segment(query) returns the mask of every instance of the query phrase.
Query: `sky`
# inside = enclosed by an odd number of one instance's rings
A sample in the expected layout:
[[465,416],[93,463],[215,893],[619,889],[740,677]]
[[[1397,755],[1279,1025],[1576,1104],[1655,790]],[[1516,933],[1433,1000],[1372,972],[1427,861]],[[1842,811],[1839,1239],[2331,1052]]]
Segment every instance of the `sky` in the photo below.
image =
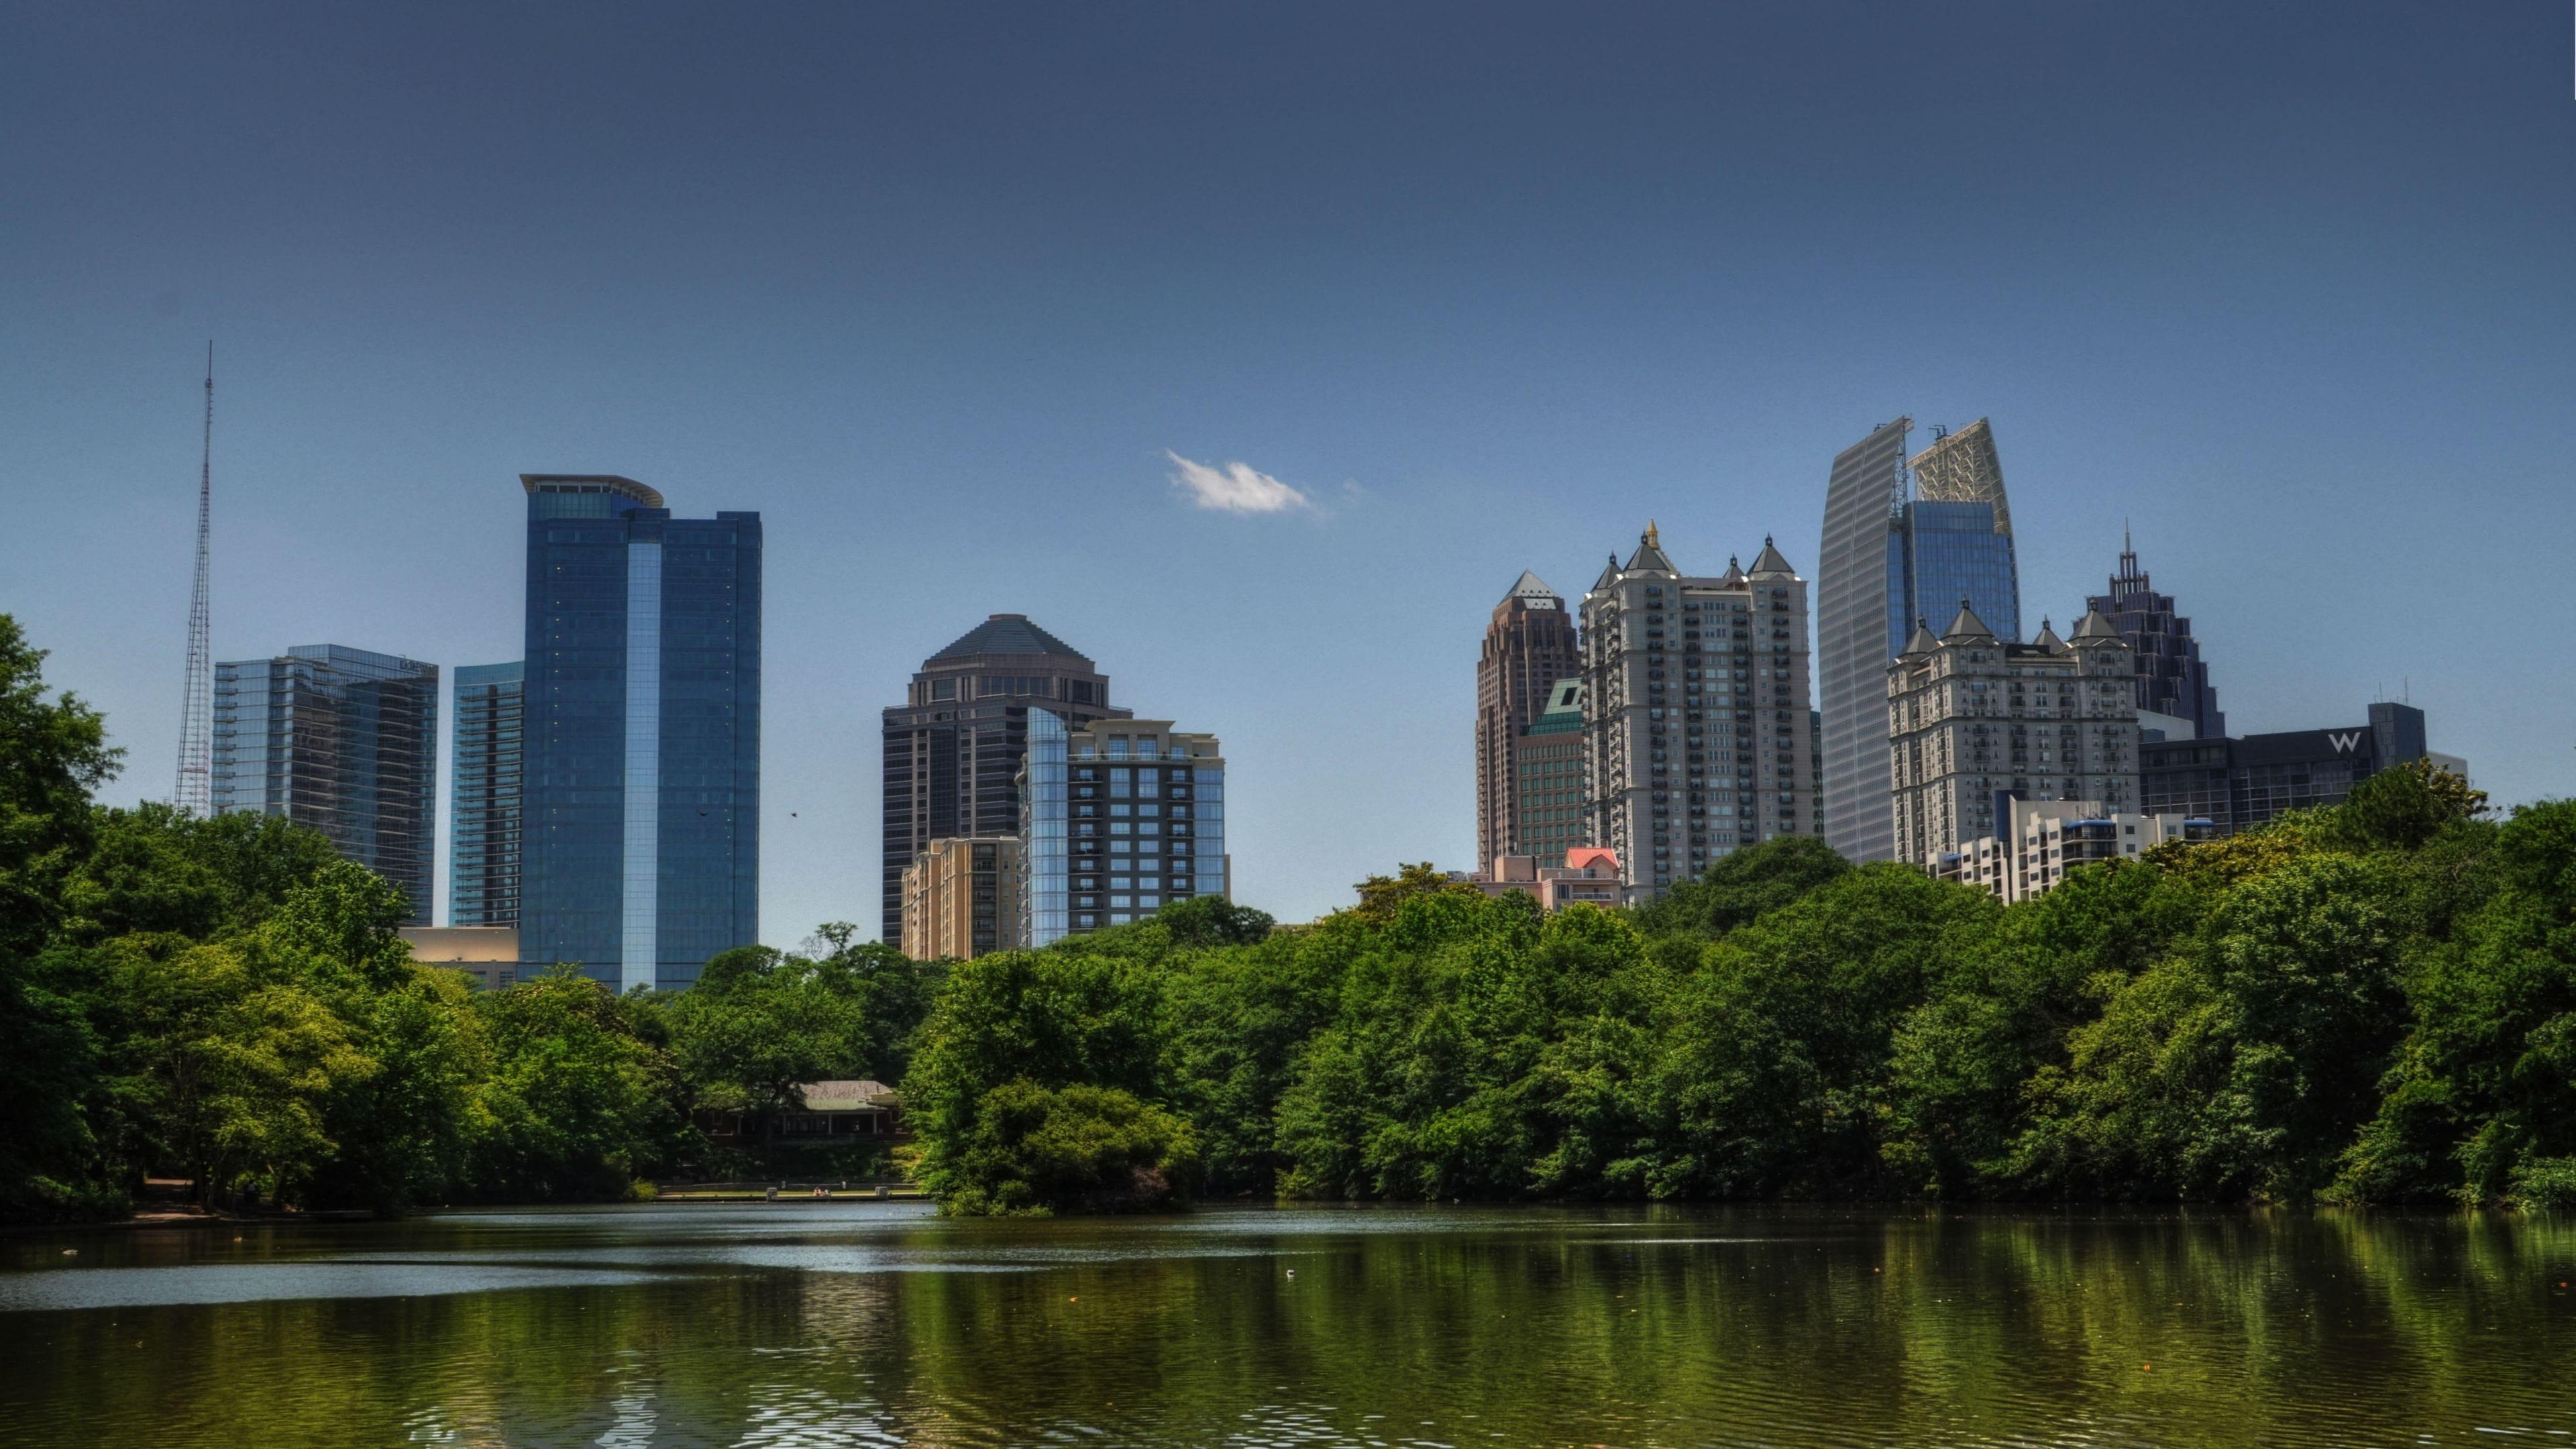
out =
[[2553,5],[621,5],[19,6],[0,45],[0,599],[129,753],[112,801],[168,796],[181,698],[205,342],[217,342],[213,634],[218,659],[328,641],[459,666],[519,656],[525,472],[622,473],[658,488],[682,517],[756,509],[767,523],[762,936],[784,947],[826,920],[877,920],[879,718],[923,659],[993,612],[1023,612],[1098,661],[1123,703],[1225,741],[1237,899],[1298,921],[1349,902],[1351,882],[1406,860],[1471,865],[1473,667],[1489,610],[1527,567],[1573,600],[1651,518],[1682,569],[1713,574],[1769,537],[1812,576],[1829,458],[1888,417],[1993,425],[2013,501],[2026,619],[2076,617],[2132,530],[2144,565],[2192,619],[2235,730],[2359,724],[2373,699],[2410,698],[2500,804],[2565,796],[2576,773],[2576,632],[2564,626],[2576,547],[2576,106],[2568,10]]

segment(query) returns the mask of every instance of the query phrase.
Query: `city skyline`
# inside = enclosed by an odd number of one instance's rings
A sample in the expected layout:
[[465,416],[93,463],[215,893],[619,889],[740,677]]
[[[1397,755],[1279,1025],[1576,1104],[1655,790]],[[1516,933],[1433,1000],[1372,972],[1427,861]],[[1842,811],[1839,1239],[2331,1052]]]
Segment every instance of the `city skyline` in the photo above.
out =
[[[2226,47],[2156,16],[2028,11],[2008,18],[1630,17],[1542,37],[1508,16],[1462,55],[1453,11],[1375,17],[1367,48],[1284,38],[1259,17],[1033,17],[1014,35],[941,35],[866,16],[805,47],[753,16],[722,41],[532,16],[429,33],[398,15],[128,24],[87,12],[36,16],[0,65],[10,171],[23,222],[0,235],[11,349],[0,360],[0,478],[21,523],[0,546],[0,594],[130,752],[109,799],[161,798],[177,730],[207,336],[220,339],[224,407],[213,448],[215,655],[331,638],[454,667],[517,656],[513,475],[593,467],[772,519],[763,938],[790,946],[822,919],[863,921],[880,832],[869,721],[923,654],[990,612],[1024,612],[1096,653],[1128,696],[1224,737],[1234,768],[1238,899],[1301,920],[1403,859],[1474,865],[1465,733],[1476,629],[1522,570],[1573,588],[1651,516],[1677,557],[1712,561],[1772,533],[1810,576],[1822,459],[1894,412],[2006,431],[2025,619],[2074,619],[2131,520],[2160,590],[2181,599],[2239,734],[2304,729],[2410,694],[2503,805],[2566,790],[2576,669],[2477,621],[2523,620],[2576,548],[2555,428],[2576,308],[2562,253],[2576,182],[2551,160],[2568,133],[2559,18],[2488,13],[2329,27],[2230,14]],[[2446,605],[2328,634],[2287,628],[2365,568],[2437,575]],[[1359,697],[1392,723],[1362,759],[1311,751],[1295,703]],[[1917,105],[1920,77],[1967,65],[1989,79],[1977,106]],[[1228,55],[1295,54],[1299,79],[1242,90]]]

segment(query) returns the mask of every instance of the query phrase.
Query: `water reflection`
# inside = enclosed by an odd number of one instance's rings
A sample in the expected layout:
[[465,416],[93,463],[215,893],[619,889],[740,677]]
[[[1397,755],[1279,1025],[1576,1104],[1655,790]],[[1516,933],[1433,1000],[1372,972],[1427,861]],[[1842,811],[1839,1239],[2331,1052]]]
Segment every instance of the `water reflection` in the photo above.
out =
[[1101,1444],[1105,1445],[2448,1444],[2576,1432],[2576,1222],[2394,1215],[1926,1214],[1807,1210],[1218,1210],[1162,1222],[949,1223],[896,1204],[461,1215],[385,1226],[14,1239],[0,1247],[0,1441],[37,1445],[193,1442],[503,1445]]

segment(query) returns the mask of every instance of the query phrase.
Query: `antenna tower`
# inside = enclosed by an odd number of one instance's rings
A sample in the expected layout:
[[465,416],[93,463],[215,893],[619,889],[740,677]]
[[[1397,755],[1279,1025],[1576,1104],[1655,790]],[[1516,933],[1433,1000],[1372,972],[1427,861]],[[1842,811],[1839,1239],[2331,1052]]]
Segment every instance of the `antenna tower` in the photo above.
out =
[[211,816],[211,690],[210,571],[211,431],[213,415],[213,345],[210,340],[207,363],[203,442],[193,590],[188,629],[185,691],[172,805],[181,815]]

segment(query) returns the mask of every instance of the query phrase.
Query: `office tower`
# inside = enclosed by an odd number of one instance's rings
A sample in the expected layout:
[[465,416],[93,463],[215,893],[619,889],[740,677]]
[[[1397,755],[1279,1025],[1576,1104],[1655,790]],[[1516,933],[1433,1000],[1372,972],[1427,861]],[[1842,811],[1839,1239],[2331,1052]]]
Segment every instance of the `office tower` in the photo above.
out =
[[1224,817],[1224,759],[1216,736],[1175,731],[1172,722],[1119,717],[1076,728],[1051,708],[1030,708],[1027,720],[1027,753],[1019,784],[1023,813],[1020,833],[1027,872],[1025,941],[1041,948],[1065,937],[1147,919],[1163,905],[1201,895],[1231,895]]
[[1583,774],[1583,688],[1579,677],[1556,680],[1548,691],[1544,709],[1511,742],[1509,769],[1515,818],[1510,836],[1519,848],[1486,857],[1484,865],[1505,856],[1534,858],[1540,868],[1565,868],[1567,851],[1586,844],[1587,795]]
[[2141,797],[2139,737],[2128,647],[2103,615],[2089,612],[2067,640],[2046,625],[2028,646],[1999,639],[1964,602],[1938,640],[1922,622],[1884,674],[1892,733],[1892,816],[1898,860],[1928,867],[1978,837],[2007,834],[2006,801],[2089,801],[2110,812],[2138,812]]
[[202,817],[212,813],[212,678],[210,594],[211,431],[213,415],[213,344],[210,339],[205,383],[204,424],[193,590],[188,628],[182,714],[172,806],[178,815]]
[[719,512],[711,519],[676,519],[655,490],[627,478],[603,475],[522,475],[528,510],[520,904],[520,950],[532,963],[572,962],[611,987],[677,989],[692,984],[710,956],[758,940],[762,526],[757,512]]
[[2133,650],[2138,708],[2189,722],[2194,737],[2209,739],[2226,735],[2225,720],[2187,618],[2177,615],[2174,596],[2154,592],[2124,530],[2124,546],[2107,594],[2088,599],[2088,608],[2106,615]]
[[899,944],[903,935],[903,871],[932,840],[1015,834],[1021,829],[1017,778],[1026,757],[1030,709],[1042,706],[1070,727],[1130,713],[1109,706],[1109,679],[1086,657],[1021,614],[995,614],[926,660],[912,679],[905,704],[883,710],[881,940]]
[[1908,459],[1911,417],[1897,417],[1836,457],[1829,480],[1817,590],[1825,832],[1837,849],[1855,862],[1896,858],[1890,799],[1885,683],[1887,663],[1900,653],[1917,618],[1945,617],[1963,597],[2005,642],[2020,639],[2017,568],[2002,469],[1986,419],[1954,432],[1936,429],[1933,445]]
[[425,925],[432,919],[439,667],[410,659],[329,645],[297,646],[276,659],[218,662],[212,684],[211,796],[214,813],[249,811],[277,815],[322,832],[343,857],[372,869],[403,891],[409,905],[406,924]]
[[2424,711],[2406,704],[2382,701],[2369,706],[2366,724],[2338,728],[2185,740],[2148,741],[2140,747],[2144,809],[2212,820],[2221,835],[2257,827],[2289,811],[2340,804],[2356,784],[2382,769],[2426,757],[2466,778],[2466,762],[2428,751]]
[[456,928],[516,926],[519,921],[523,787],[523,663],[458,667],[454,676],[449,925]]
[[1583,602],[1586,779],[1590,793],[1587,844],[1608,847],[1622,860],[1632,894],[1650,899],[1740,845],[1812,829],[1812,742],[1808,666],[1808,589],[1768,538],[1749,573],[1733,560],[1721,577],[1683,577],[1660,548],[1658,530],[1650,524],[1627,564],[1613,559]]
[[1023,946],[1020,933],[1026,922],[1024,853],[1017,835],[935,840],[918,855],[904,873],[904,918],[900,945],[905,955],[917,960],[966,959]]
[[1513,834],[1521,815],[1513,745],[1545,710],[1554,684],[1578,673],[1581,666],[1575,625],[1561,598],[1527,570],[1491,614],[1478,663],[1476,740],[1478,859],[1488,861],[1503,855],[1549,853]]

